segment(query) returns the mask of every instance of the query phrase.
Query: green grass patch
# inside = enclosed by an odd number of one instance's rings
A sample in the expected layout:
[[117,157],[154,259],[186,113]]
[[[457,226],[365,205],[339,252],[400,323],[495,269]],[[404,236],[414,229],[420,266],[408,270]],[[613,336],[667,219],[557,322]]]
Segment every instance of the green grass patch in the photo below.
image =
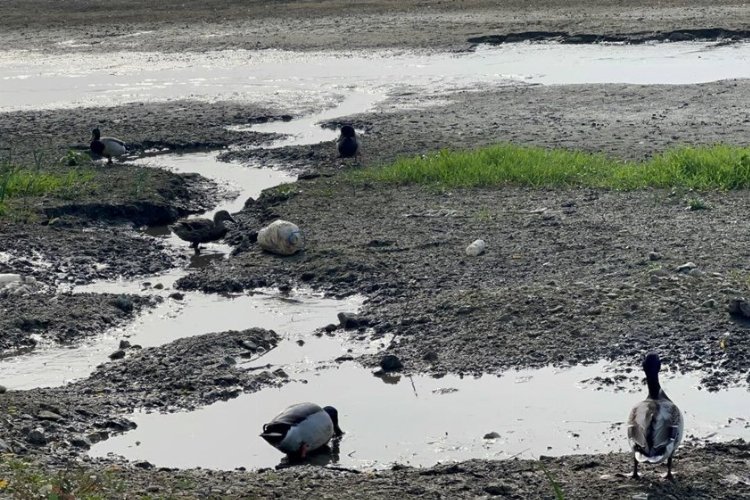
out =
[[679,187],[698,190],[721,190],[750,188],[750,149],[723,145],[707,147],[684,147],[673,149],[642,162],[630,162],[595,153],[504,144],[468,151],[442,151],[433,154],[401,159],[388,166],[354,171],[350,175],[353,180],[407,184],[411,183],[450,187],[493,187],[507,185],[538,187],[585,187],[630,190],[645,188],[670,188]]
[[73,152],[63,158],[64,166],[51,162],[47,162],[41,154],[34,156],[35,165],[20,165],[15,163],[12,158],[7,158],[0,161],[0,215],[4,215],[9,211],[9,207],[17,205],[19,201],[24,205],[29,198],[48,196],[64,199],[75,199],[85,192],[91,191],[94,181],[95,173],[90,166],[73,164]]

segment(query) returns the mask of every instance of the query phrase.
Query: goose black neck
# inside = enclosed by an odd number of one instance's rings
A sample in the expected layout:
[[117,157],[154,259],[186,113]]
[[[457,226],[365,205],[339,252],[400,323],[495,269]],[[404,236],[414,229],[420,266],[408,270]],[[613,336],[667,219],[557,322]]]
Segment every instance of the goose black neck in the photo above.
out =
[[649,398],[654,399],[658,399],[661,390],[659,381],[658,376],[658,372],[654,373],[647,373],[647,382],[649,393]]

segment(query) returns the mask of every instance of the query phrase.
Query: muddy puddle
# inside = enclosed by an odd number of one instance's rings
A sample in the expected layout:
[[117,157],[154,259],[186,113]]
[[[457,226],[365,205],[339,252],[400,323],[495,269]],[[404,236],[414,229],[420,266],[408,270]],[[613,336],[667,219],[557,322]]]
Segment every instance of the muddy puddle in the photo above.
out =
[[750,76],[750,44],[674,43],[627,45],[607,44],[585,45],[535,44],[510,44],[497,47],[481,46],[472,52],[452,53],[393,51],[303,53],[273,50],[254,51],[238,50],[201,53],[135,53],[81,54],[75,52],[75,41],[71,41],[71,53],[45,54],[33,51],[0,51],[0,110],[89,106],[109,106],[140,101],[161,101],[186,98],[211,101],[232,100],[303,109],[330,107],[354,90],[384,95],[398,87],[410,87],[418,93],[437,92],[521,83],[548,84],[605,83],[665,84],[695,83]]
[[263,290],[230,296],[210,295],[197,292],[181,292],[182,299],[171,298],[173,283],[186,273],[180,269],[165,275],[152,277],[147,280],[101,282],[76,288],[73,292],[124,293],[141,293],[161,296],[164,300],[152,310],[141,315],[133,322],[125,327],[112,330],[74,346],[40,346],[32,353],[3,360],[0,364],[0,379],[5,386],[11,389],[58,386],[88,376],[96,366],[109,360],[108,356],[117,349],[121,339],[126,339],[132,344],[146,348],[165,344],[181,338],[208,333],[257,327],[272,329],[295,345],[300,340],[319,347],[306,358],[311,361],[332,359],[345,353],[351,347],[348,342],[334,344],[315,344],[314,330],[335,322],[340,311],[356,312],[362,304],[361,296],[338,300],[325,298],[309,290],[295,290],[286,295],[273,290]]
[[[350,361],[338,367],[304,372],[284,387],[243,396],[195,411],[170,414],[138,413],[131,416],[139,428],[95,445],[91,451],[92,456],[120,455],[133,460],[147,460],[159,466],[225,469],[272,467],[282,462],[282,455],[258,437],[262,425],[288,404],[309,400],[338,408],[342,430],[346,432],[333,456],[324,454],[310,461],[319,464],[334,463],[353,468],[382,468],[396,462],[416,466],[427,466],[442,462],[475,458],[499,459],[627,450],[625,422],[630,408],[645,396],[645,387],[630,383],[626,390],[605,389],[582,381],[605,373],[609,367],[605,364],[574,368],[510,371],[502,376],[464,377],[449,375],[438,379],[426,376],[378,378]],[[699,376],[665,376],[662,384],[684,413],[688,440],[725,440],[750,437],[750,392],[738,387],[711,394],[697,389]],[[498,437],[485,440],[484,435],[494,432]]]
[[[223,193],[222,198],[216,208],[195,216],[212,218],[215,212],[222,209],[234,213],[241,210],[248,198],[257,198],[265,189],[296,180],[296,175],[274,168],[252,164],[241,164],[234,162],[218,161],[219,151],[203,151],[179,154],[161,154],[137,159],[131,162],[138,165],[158,168],[162,168],[178,173],[196,173],[218,183]],[[163,239],[173,246],[186,252],[190,257],[188,268],[199,268],[209,266],[212,261],[224,258],[230,253],[231,247],[220,242],[214,242],[201,245],[201,254],[197,255],[189,248],[189,244],[181,240],[165,226],[154,226],[143,229],[146,234]]]

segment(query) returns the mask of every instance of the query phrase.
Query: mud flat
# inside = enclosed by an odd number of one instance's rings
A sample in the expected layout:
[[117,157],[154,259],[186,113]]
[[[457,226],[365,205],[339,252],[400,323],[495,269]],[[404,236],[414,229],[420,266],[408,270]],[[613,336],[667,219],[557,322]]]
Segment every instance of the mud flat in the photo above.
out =
[[[748,292],[747,193],[647,189],[627,192],[594,189],[437,189],[433,186],[385,185],[353,180],[348,172],[446,148],[471,148],[498,142],[581,149],[638,161],[676,145],[724,143],[744,146],[750,133],[743,5],[735,2],[613,6],[592,2],[496,6],[472,0],[459,9],[436,3],[370,2],[354,12],[337,3],[224,2],[218,12],[210,2],[154,10],[114,1],[106,13],[85,2],[71,2],[62,16],[58,4],[41,1],[6,3],[0,22],[4,67],[16,66],[0,115],[0,139],[30,160],[40,147],[54,158],[85,147],[89,129],[99,124],[133,144],[132,159],[113,167],[93,166],[97,188],[76,199],[38,196],[0,223],[0,272],[27,274],[38,281],[37,293],[2,297],[4,372],[40,371],[0,394],[2,449],[15,455],[0,464],[11,495],[32,497],[64,476],[109,498],[125,496],[244,497],[553,497],[552,478],[569,498],[744,498],[750,494],[746,416],[750,366],[747,323],[728,313],[727,305]],[[663,481],[660,468],[647,469],[643,481],[631,481],[621,422],[642,391],[638,362],[649,348],[661,351],[691,435],[676,462],[677,483]],[[350,425],[336,453],[300,467],[284,468],[274,450],[258,440],[246,440],[264,419],[300,397],[324,403],[337,397]],[[222,244],[208,247],[205,260],[191,259],[180,242],[164,237],[163,224],[179,217],[214,210],[221,202],[232,208],[238,221]],[[248,235],[279,216],[298,223],[306,233],[307,251],[291,259],[264,254]],[[263,100],[278,73],[247,75],[242,60],[282,70],[292,61],[309,63],[311,76]],[[364,166],[336,159],[331,128],[350,122],[363,134]],[[565,379],[565,394],[587,400],[550,424],[550,386]],[[387,427],[400,409],[388,406],[390,392],[411,421],[392,447]],[[372,376],[385,354],[397,355],[403,366],[399,374]],[[243,315],[259,303],[281,312],[266,323]],[[504,49],[517,58],[508,65],[470,65]],[[463,249],[479,236],[489,243],[486,254],[469,259]],[[519,67],[546,49],[549,72]],[[231,449],[189,448],[190,432]],[[336,312],[359,313],[356,327],[337,325]],[[327,303],[324,315],[298,315],[307,303]],[[592,70],[566,73],[566,53]],[[299,181],[261,192],[253,183],[290,181],[301,173]],[[343,46],[360,52],[335,55],[337,62],[321,50]],[[639,43],[632,46],[577,45],[604,40]],[[79,76],[99,90],[66,87]],[[441,415],[428,430],[418,424],[432,411]],[[474,427],[461,426],[461,406],[478,407],[465,415]],[[358,389],[368,388],[380,398],[362,402]],[[158,455],[171,440],[183,452]],[[103,61],[114,52],[109,71],[86,61]],[[263,48],[312,51],[283,56]],[[538,40],[558,40],[565,45],[514,44]],[[146,69],[127,59],[128,53],[152,64]],[[686,210],[697,197],[708,210]],[[71,359],[85,359],[70,373],[64,373]],[[681,40],[656,48],[640,42]],[[401,65],[411,69],[412,77],[398,77]],[[69,291],[96,282],[85,294]],[[24,64],[53,69],[26,72]],[[222,321],[202,323],[214,311]],[[218,158],[233,161],[212,169]]]

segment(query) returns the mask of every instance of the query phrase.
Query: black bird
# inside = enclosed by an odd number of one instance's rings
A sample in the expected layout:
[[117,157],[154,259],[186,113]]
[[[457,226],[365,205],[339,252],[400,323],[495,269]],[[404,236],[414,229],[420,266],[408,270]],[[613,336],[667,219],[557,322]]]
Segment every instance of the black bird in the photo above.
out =
[[340,136],[337,141],[337,147],[340,157],[347,158],[357,157],[360,153],[359,143],[353,127],[349,125],[345,125],[341,127]]

